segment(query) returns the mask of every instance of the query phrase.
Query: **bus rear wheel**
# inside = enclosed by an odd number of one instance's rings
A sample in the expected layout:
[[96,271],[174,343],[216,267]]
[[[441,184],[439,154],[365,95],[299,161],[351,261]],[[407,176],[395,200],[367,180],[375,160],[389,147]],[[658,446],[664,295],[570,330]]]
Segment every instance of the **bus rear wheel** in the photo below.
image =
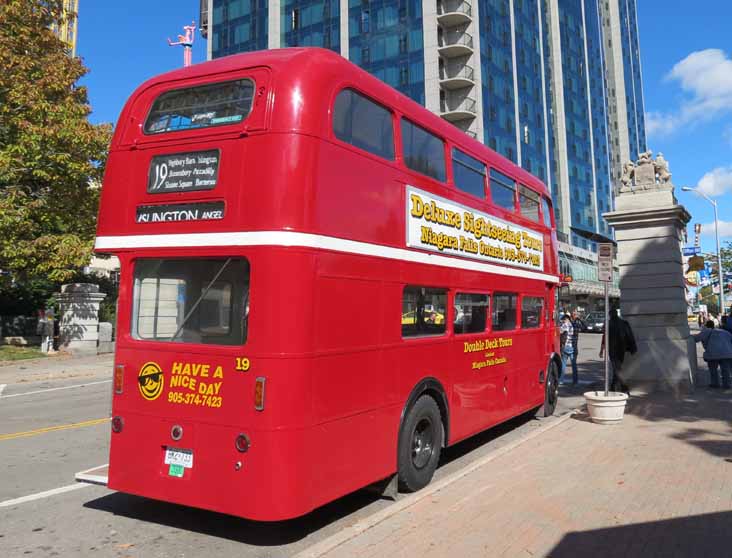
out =
[[399,488],[404,492],[414,492],[429,484],[437,467],[443,442],[443,431],[440,412],[435,400],[428,395],[422,395],[407,412],[399,437],[398,462],[398,472]]
[[558,389],[559,385],[558,374],[558,368],[556,362],[551,362],[549,365],[545,383],[545,398],[544,402],[536,411],[536,417],[541,418],[548,417],[553,415],[558,401]]

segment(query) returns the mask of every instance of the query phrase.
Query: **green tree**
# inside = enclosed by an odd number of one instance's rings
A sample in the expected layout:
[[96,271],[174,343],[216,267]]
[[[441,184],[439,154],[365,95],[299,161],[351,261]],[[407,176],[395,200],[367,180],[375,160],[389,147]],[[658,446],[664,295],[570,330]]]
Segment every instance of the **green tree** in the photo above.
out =
[[69,280],[88,262],[92,251],[98,198],[98,192],[111,133],[111,125],[92,125],[88,120],[90,110],[86,89],[76,83],[87,71],[79,59],[68,56],[65,45],[49,30],[51,26],[62,22],[62,0],[4,0],[0,6],[0,150],[0,279],[22,282],[41,279],[56,282]]

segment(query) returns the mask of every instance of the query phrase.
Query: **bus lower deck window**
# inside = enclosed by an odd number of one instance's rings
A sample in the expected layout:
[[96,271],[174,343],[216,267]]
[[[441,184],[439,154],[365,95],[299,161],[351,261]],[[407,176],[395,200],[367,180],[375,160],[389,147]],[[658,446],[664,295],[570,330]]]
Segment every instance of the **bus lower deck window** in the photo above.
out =
[[249,304],[249,263],[243,258],[189,259],[150,259],[138,259],[135,264],[132,327],[132,336],[140,340],[227,345],[240,345],[245,343],[247,337]]
[[495,294],[493,298],[493,306],[492,327],[493,331],[499,331],[512,330],[516,328],[517,300],[519,295],[515,294],[506,293],[502,294]]
[[442,289],[413,286],[407,286],[403,291],[401,325],[403,337],[444,334],[446,330],[447,306],[447,291]]
[[485,331],[486,327],[488,307],[489,305],[489,296],[482,294],[467,294],[459,293],[455,295],[454,333],[476,333]]
[[521,325],[522,329],[540,328],[541,323],[541,318],[544,300],[542,297],[533,297],[523,296],[521,304]]

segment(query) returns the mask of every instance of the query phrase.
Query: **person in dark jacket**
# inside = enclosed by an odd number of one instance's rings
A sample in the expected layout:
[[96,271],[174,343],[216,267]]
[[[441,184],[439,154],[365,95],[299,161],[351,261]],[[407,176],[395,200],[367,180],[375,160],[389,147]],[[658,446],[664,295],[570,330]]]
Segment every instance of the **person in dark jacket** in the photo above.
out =
[[721,367],[722,383],[723,389],[729,389],[732,375],[732,334],[723,329],[715,329],[713,320],[708,320],[701,332],[693,336],[697,342],[701,342],[704,348],[703,359],[707,362],[710,375],[710,388],[719,388],[719,370]]
[[622,378],[622,366],[626,351],[634,355],[637,351],[637,345],[630,324],[626,321],[620,318],[617,308],[610,311],[610,317],[608,327],[609,332],[604,332],[600,352],[600,358],[604,358],[604,352],[606,344],[606,339],[608,339],[608,354],[612,367],[612,376],[610,388],[613,391],[621,391],[629,394],[629,388]]
[[732,333],[732,313],[722,317],[722,329],[724,329],[729,332]]

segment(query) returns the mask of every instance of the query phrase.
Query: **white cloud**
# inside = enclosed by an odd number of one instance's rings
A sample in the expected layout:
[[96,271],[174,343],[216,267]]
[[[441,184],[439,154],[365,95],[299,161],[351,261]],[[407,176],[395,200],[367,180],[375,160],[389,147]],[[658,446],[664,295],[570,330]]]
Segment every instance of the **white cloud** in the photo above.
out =
[[[719,235],[721,240],[728,239],[732,239],[732,221],[719,221]],[[715,230],[714,223],[713,222],[709,223],[702,224],[702,236],[713,238],[715,237]]]
[[645,116],[645,125],[647,134],[654,137],[663,136],[673,133],[679,124],[679,119],[676,115],[657,112],[647,112]]
[[719,196],[732,191],[732,167],[718,167],[706,173],[697,184],[697,189],[701,192],[709,196]]
[[666,81],[677,81],[686,95],[678,110],[669,113],[651,112],[646,113],[647,132],[651,137],[669,134],[681,127],[712,119],[721,114],[732,110],[732,58],[728,58],[724,51],[717,49],[707,49],[692,53],[676,64],[666,76]]

